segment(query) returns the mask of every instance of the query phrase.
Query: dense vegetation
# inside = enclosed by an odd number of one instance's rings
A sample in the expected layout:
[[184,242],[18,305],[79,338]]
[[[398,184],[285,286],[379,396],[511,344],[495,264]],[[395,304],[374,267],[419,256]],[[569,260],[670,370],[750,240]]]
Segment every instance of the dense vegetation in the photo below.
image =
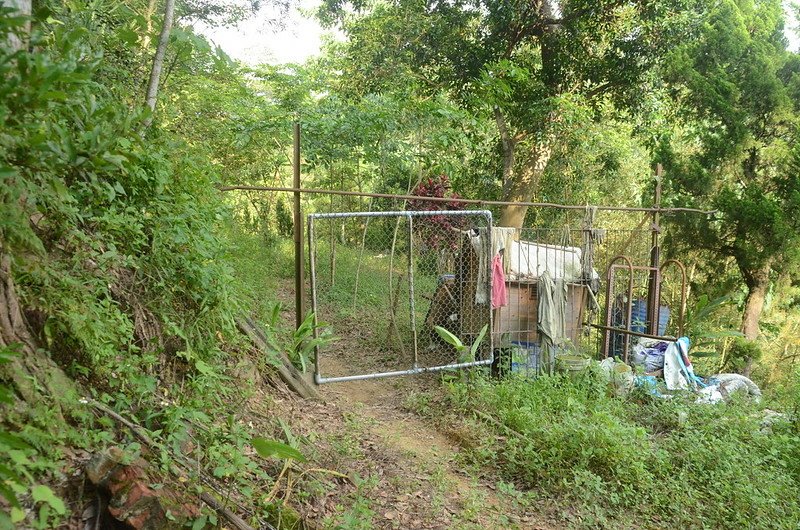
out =
[[[450,398],[458,411],[484,410],[503,422],[487,425],[480,417],[463,428],[473,445],[467,455],[468,461],[495,469],[512,487],[512,493],[530,504],[554,494],[568,500],[573,512],[568,515],[588,526],[629,527],[794,528],[800,520],[800,504],[793,493],[800,484],[797,456],[800,447],[795,426],[781,420],[774,423],[765,420],[760,407],[741,401],[722,408],[696,406],[691,402],[653,400],[645,393],[627,400],[607,398],[606,383],[594,373],[578,382],[552,377],[530,381],[512,380],[499,384],[453,385]],[[787,402],[771,405],[797,410],[797,391]],[[487,430],[495,436],[485,437]]]
[[[573,507],[564,520],[595,527],[797,527],[800,520],[800,433],[798,225],[800,218],[800,55],[788,50],[780,0],[649,0],[645,2],[594,1],[325,2],[315,15],[347,36],[304,64],[250,67],[234,62],[193,30],[193,23],[234,24],[253,14],[257,3],[201,1],[37,0],[28,14],[0,6],[0,421],[0,526],[55,527],[74,515],[78,455],[116,444],[132,459],[143,453],[165,474],[174,470],[188,441],[196,447],[190,482],[223,485],[254,524],[272,520],[289,505],[263,493],[281,481],[281,466],[250,451],[253,436],[277,437],[311,455],[315,444],[297,439],[279,416],[255,425],[242,420],[237,407],[261,386],[241,383],[243,370],[269,370],[274,358],[253,357],[236,328],[236,317],[249,312],[265,324],[271,349],[287,352],[298,365],[308,352],[305,331],[281,330],[277,300],[291,268],[286,239],[293,229],[288,197],[245,192],[222,195],[217,185],[284,185],[290,182],[291,123],[302,123],[304,186],[347,190],[410,193],[431,177],[446,175],[454,193],[471,198],[630,205],[651,204],[653,165],[664,164],[664,204],[716,209],[716,215],[666,217],[665,253],[691,263],[690,329],[695,336],[715,337],[699,367],[750,372],[766,391],[765,402],[701,408],[686,402],[612,398],[593,374],[577,381],[563,379],[451,382],[447,398],[420,396],[411,408],[445,423],[461,424],[468,465],[529,508],[545,497]],[[378,199],[304,197],[304,210],[381,208]],[[504,224],[516,226],[556,222],[548,213],[508,206],[496,212]],[[151,449],[99,410],[113,410],[135,419],[155,442]],[[163,53],[155,100],[147,101],[149,82],[159,47]],[[307,496],[336,486],[321,479],[300,484]],[[765,406],[787,413],[771,427],[761,425]],[[209,510],[188,523],[200,527],[217,519]],[[326,525],[360,527],[350,514]],[[495,423],[470,418],[472,409],[491,413]],[[462,412],[457,418],[439,414],[442,409]],[[743,337],[718,331],[740,329]]]

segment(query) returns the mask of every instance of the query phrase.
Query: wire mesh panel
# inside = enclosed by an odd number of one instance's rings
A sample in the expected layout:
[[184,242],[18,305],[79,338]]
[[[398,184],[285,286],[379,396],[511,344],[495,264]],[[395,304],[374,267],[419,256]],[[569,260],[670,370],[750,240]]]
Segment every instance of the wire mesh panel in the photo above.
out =
[[520,229],[501,229],[507,233],[496,232],[495,237],[506,237],[506,242],[500,245],[506,292],[505,298],[495,309],[494,322],[495,344],[498,348],[498,370],[529,377],[554,370],[556,354],[594,354],[593,347],[588,341],[589,330],[585,323],[595,321],[598,311],[596,296],[600,283],[600,276],[595,268],[595,241],[585,238],[590,229],[574,228],[565,223],[560,227],[528,227]]
[[316,381],[320,383],[401,375],[487,364],[493,361],[492,329],[492,217],[489,211],[395,211],[383,212],[321,213],[308,215],[309,257],[312,303],[316,323],[315,338],[326,337],[316,348]]
[[[334,338],[318,348],[317,381],[326,382],[405,374],[492,362],[495,373],[515,372],[528,377],[554,369],[556,355],[626,356],[639,339],[607,328],[659,334],[682,327],[681,309],[685,304],[681,280],[682,266],[670,266],[654,287],[650,266],[654,231],[650,212],[608,212],[589,207],[579,209],[533,208],[523,229],[494,228],[488,211],[402,211],[335,213],[337,207],[405,209],[408,205],[395,201],[337,205],[332,201],[320,205],[331,212],[309,215],[309,237],[312,296],[320,334],[329,332]],[[447,329],[467,349],[453,347],[435,328]],[[490,330],[473,358],[469,349],[485,326]],[[650,322],[655,299],[660,299],[658,322]],[[499,267],[501,280],[491,283]]]
[[[603,333],[602,325],[643,333],[651,329],[648,305],[653,290],[652,271],[649,267],[652,249],[652,228],[647,222],[650,216],[641,214],[600,213],[588,206],[584,211],[536,212],[534,225],[511,231],[508,236],[511,241],[502,255],[506,276],[507,301],[495,310],[494,319],[495,344],[500,370],[530,377],[554,369],[556,356],[576,354],[582,356],[618,355],[624,357],[634,342],[629,335],[617,332]],[[675,304],[661,303],[658,334],[663,334]],[[634,269],[615,267],[609,282],[608,270],[621,255],[633,264]]]

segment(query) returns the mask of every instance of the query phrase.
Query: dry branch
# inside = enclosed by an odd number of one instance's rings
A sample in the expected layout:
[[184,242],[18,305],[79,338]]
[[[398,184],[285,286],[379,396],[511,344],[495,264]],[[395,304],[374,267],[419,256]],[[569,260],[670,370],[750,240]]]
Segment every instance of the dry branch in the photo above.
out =
[[292,364],[284,352],[272,352],[268,345],[266,336],[257,324],[253,320],[248,317],[240,318],[235,319],[240,330],[248,336],[256,347],[265,355],[270,355],[274,354],[278,356],[280,362],[276,368],[281,379],[297,394],[306,399],[312,399],[316,400],[320,399],[319,395],[315,387],[305,379],[302,375]]

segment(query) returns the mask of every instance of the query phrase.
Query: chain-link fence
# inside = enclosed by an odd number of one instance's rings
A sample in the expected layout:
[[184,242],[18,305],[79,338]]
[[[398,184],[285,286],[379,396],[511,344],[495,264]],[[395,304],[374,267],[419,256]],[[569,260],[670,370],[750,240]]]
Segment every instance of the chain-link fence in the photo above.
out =
[[[494,371],[533,375],[552,368],[554,355],[571,351],[594,357],[609,355],[625,357],[639,338],[616,330],[674,336],[681,331],[685,301],[685,271],[672,265],[660,275],[654,287],[651,262],[655,232],[660,240],[668,239],[665,226],[656,227],[652,211],[551,205],[530,207],[524,228],[505,232],[492,226],[491,214],[471,204],[434,202],[392,195],[303,194],[303,210],[317,212],[310,216],[308,277],[313,287],[305,294],[313,300],[319,335],[325,339],[318,348],[318,380],[325,381],[417,373],[461,365],[492,364]],[[468,351],[484,326],[491,323],[474,356]],[[492,284],[496,256],[503,281]],[[483,255],[477,249],[482,232],[486,241]],[[662,213],[662,217],[698,214],[694,212]],[[449,331],[456,339],[437,333],[436,327]],[[485,283],[486,294],[479,294],[478,283]],[[659,300],[657,317],[654,313],[654,298]]]
[[[653,275],[650,265],[653,231],[646,213],[599,212],[590,207],[539,214],[533,226],[518,229],[493,228],[489,211],[402,211],[338,213],[334,211],[309,216],[311,294],[321,334],[328,330],[333,336],[317,350],[318,382],[407,374],[492,362],[494,373],[517,373],[528,377],[553,369],[556,355],[574,353],[593,357],[611,355],[624,357],[636,339],[622,333],[601,329],[605,326],[637,332],[674,333],[683,302],[675,297],[675,280],[661,274],[659,282],[671,281],[671,300],[661,299],[658,326],[651,326]],[[488,330],[474,356],[469,352],[485,325]]]
[[331,336],[317,348],[316,378],[319,383],[418,373],[449,368],[475,366],[492,362],[491,259],[492,215],[487,211],[389,211],[385,212],[323,213],[308,215],[311,294],[318,336],[330,332]]

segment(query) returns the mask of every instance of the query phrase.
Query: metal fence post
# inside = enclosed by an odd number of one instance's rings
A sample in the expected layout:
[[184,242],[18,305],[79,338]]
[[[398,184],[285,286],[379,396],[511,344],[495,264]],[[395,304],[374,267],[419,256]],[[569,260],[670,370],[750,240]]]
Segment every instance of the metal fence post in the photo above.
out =
[[300,327],[305,317],[305,298],[304,271],[305,259],[303,247],[303,223],[301,209],[301,193],[300,189],[301,185],[300,174],[300,123],[294,123],[294,132],[293,172],[295,193],[293,206],[294,224],[295,268],[295,298],[296,328]]

